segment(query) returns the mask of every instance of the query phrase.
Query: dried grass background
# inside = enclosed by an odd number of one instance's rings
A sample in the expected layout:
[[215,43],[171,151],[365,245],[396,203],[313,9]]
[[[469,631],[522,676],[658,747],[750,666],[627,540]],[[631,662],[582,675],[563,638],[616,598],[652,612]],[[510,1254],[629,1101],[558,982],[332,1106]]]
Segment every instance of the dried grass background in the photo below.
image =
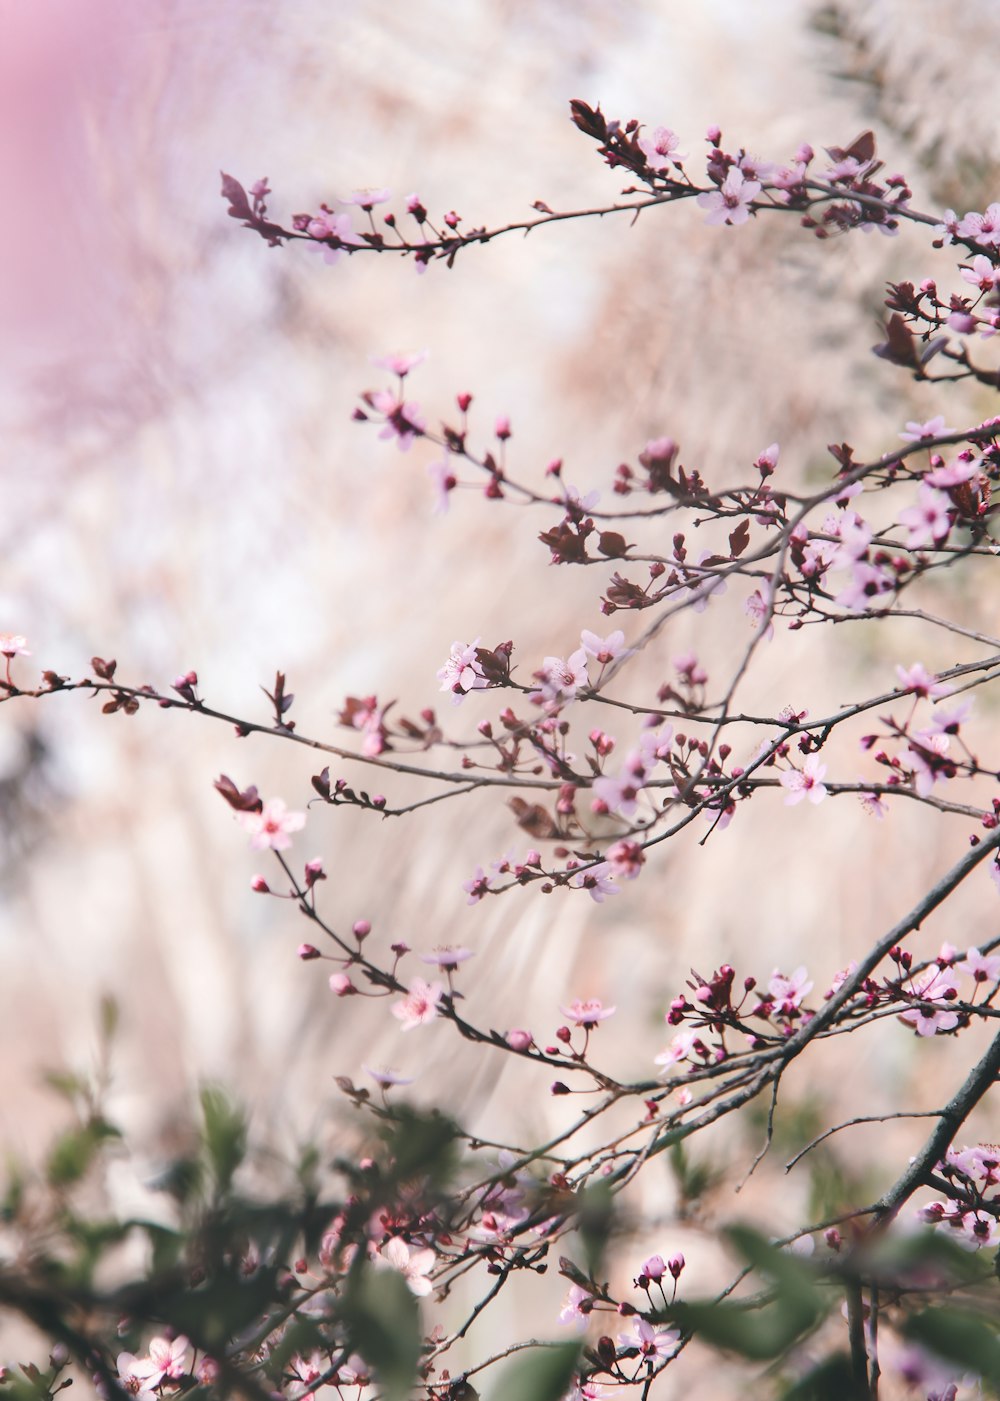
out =
[[[36,664],[78,675],[93,654],[118,657],[122,676],[161,685],[194,666],[210,703],[263,719],[259,684],[288,671],[300,731],[339,742],[334,713],[348,692],[437,705],[435,674],[453,638],[515,639],[523,673],[600,623],[598,572],[549,569],[535,532],[552,522],[464,496],[435,518],[421,444],[406,458],[349,419],[356,391],[379,384],[371,354],[428,347],[412,388],[433,421],[469,389],[483,430],[509,411],[514,473],[537,473],[558,454],[581,489],[603,484],[654,435],[670,433],[712,482],[744,478],[755,455],[777,438],[790,480],[820,481],[827,443],[847,438],[866,456],[891,448],[904,420],[947,409],[953,424],[996,410],[981,394],[940,401],[870,356],[884,280],[947,273],[948,259],[908,236],[816,245],[788,219],[711,231],[691,206],[639,220],[559,226],[464,254],[453,271],[359,257],[331,269],[302,249],[270,250],[225,218],[217,172],[270,177],[278,216],[372,184],[489,225],[523,215],[538,197],[557,209],[613,199],[620,187],[566,117],[571,96],[678,131],[693,155],[709,122],[765,158],[787,159],[798,143],[841,144],[875,124],[883,158],[912,177],[919,207],[982,208],[996,193],[997,108],[988,98],[1000,45],[1000,17],[990,0],[944,9],[930,0],[768,3],[475,0],[467,5],[193,0],[40,0],[0,5],[0,176],[7,210],[0,226],[0,441],[4,487],[0,627],[29,634]],[[354,1130],[332,1078],[384,1060],[418,1074],[416,1096],[525,1143],[564,1119],[542,1075],[463,1053],[443,1026],[401,1036],[391,1018],[362,1000],[332,1001],[319,971],[294,958],[304,927],[289,907],[249,893],[256,861],[210,784],[220,770],[301,805],[317,764],[301,751],[177,714],[104,717],[77,696],[0,712],[2,796],[0,1139],[13,1154],[37,1157],[63,1112],[38,1082],[39,1067],[87,1061],[102,991],[124,1006],[111,1108],[128,1128],[133,1155],[108,1188],[122,1204],[143,1200],[141,1183],[183,1135],[197,1083],[218,1079],[251,1104],[257,1139],[288,1149],[312,1134],[330,1149]],[[876,827],[850,798],[794,815],[766,796],[703,848],[697,831],[656,856],[637,885],[607,904],[524,891],[467,910],[461,885],[478,863],[525,844],[503,805],[479,795],[391,825],[315,808],[296,854],[326,858],[325,908],[339,925],[368,916],[379,939],[471,943],[478,955],[462,975],[474,1019],[551,1034],[562,999],[597,994],[620,1009],[599,1040],[610,1071],[635,1079],[664,1045],[663,1009],[689,971],[732,960],[741,976],[808,962],[819,987],[895,920],[961,849],[965,832],[914,808]],[[808,707],[814,714],[892,684],[895,661],[944,665],[968,654],[898,623],[780,636],[746,685],[745,708]],[[826,1080],[813,1064],[788,1081],[788,1102],[814,1100],[822,1122],[943,1094],[974,1060],[973,1037],[928,1049],[896,1027],[845,1043]],[[705,1239],[717,1220],[748,1214],[778,1233],[808,1209],[809,1177],[766,1174],[734,1199],[761,1129],[722,1127],[709,1149],[728,1174],[693,1225],[675,1224],[669,1175],[653,1170],[632,1206],[661,1227],[634,1248],[686,1249],[696,1283],[713,1269]],[[748,634],[741,598],[726,598],[665,634],[635,669],[634,699],[667,677],[670,658],[694,646],[719,679]],[[994,935],[997,914],[982,880],[928,927],[920,952]],[[840,1165],[884,1184],[920,1141],[919,1125],[897,1133],[854,1131]],[[661,1395],[721,1396],[724,1377],[691,1364]],[[949,583],[950,605],[991,626],[989,603]],[[553,1309],[562,1286],[549,1278],[531,1306]],[[837,754],[848,777],[861,768],[853,737]],[[500,1304],[495,1338],[523,1324]],[[480,714],[470,700],[459,717],[470,733]]]

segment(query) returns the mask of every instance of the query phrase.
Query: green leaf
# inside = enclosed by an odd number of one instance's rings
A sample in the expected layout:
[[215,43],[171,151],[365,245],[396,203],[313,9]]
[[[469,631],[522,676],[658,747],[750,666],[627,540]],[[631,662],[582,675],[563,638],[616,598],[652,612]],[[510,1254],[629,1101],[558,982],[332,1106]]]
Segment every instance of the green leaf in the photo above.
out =
[[964,1370],[975,1371],[994,1387],[1000,1386],[1000,1340],[995,1327],[973,1312],[956,1308],[941,1307],[927,1309],[907,1319],[899,1328],[903,1335],[923,1345],[944,1359],[955,1362]]
[[349,1276],[340,1312],[353,1347],[375,1371],[386,1401],[404,1401],[413,1387],[420,1358],[422,1338],[417,1302],[401,1273],[392,1269],[377,1269],[363,1261]]
[[607,1183],[597,1182],[579,1195],[577,1204],[578,1226],[590,1276],[594,1278],[599,1270],[613,1226],[614,1199]]
[[232,1338],[253,1324],[258,1324],[278,1296],[275,1270],[261,1267],[250,1280],[242,1276],[237,1270],[220,1270],[196,1289],[181,1287],[159,1299],[158,1308],[164,1321],[189,1337],[211,1354],[223,1352]]
[[779,1357],[803,1335],[813,1329],[826,1311],[826,1301],[815,1283],[814,1271],[808,1262],[775,1246],[751,1228],[737,1226],[726,1231],[726,1237],[744,1259],[770,1282],[771,1286],[764,1300],[677,1303],[657,1316],[678,1323],[684,1330],[697,1333],[701,1340],[752,1359],[763,1360]]
[[406,1181],[415,1177],[428,1177],[434,1185],[443,1186],[453,1174],[456,1166],[457,1128],[451,1120],[438,1113],[421,1113],[407,1106],[401,1106],[397,1111],[397,1120],[388,1136],[387,1147],[391,1162],[387,1174],[391,1181]]
[[204,1143],[215,1180],[217,1193],[224,1193],[229,1187],[235,1172],[245,1158],[247,1142],[247,1123],[242,1109],[232,1103],[220,1088],[206,1086],[201,1093],[201,1104],[204,1121]]
[[104,1138],[108,1136],[99,1125],[89,1125],[83,1128],[69,1130],[59,1137],[50,1151],[46,1166],[47,1180],[52,1187],[63,1189],[70,1187],[82,1179],[89,1169]]
[[869,1401],[871,1393],[867,1383],[862,1383],[855,1377],[849,1355],[838,1353],[813,1368],[782,1394],[782,1401]]
[[86,1096],[88,1087],[85,1081],[82,1077],[71,1071],[47,1070],[42,1073],[42,1080],[51,1089],[71,1103],[75,1105],[78,1099]]
[[506,1369],[489,1397],[489,1401],[558,1401],[570,1388],[579,1362],[581,1345],[578,1341],[534,1349],[528,1355],[519,1358]]
[[117,1000],[110,994],[104,994],[100,1001],[100,1031],[102,1039],[105,1045],[109,1045],[114,1038],[119,1023],[120,1011]]

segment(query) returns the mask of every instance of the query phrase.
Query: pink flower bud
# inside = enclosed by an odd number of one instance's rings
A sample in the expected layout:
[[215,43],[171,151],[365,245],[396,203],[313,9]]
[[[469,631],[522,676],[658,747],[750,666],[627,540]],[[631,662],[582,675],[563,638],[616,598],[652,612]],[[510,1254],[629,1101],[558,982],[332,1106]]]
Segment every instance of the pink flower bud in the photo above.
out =
[[360,942],[364,940],[371,931],[371,923],[367,920],[357,920],[352,927],[352,931],[356,939]]
[[668,1265],[669,1272],[674,1279],[677,1280],[685,1267],[685,1258],[683,1254],[679,1252],[670,1258]]
[[302,961],[309,961],[320,957],[320,951],[315,947],[308,943],[303,943],[298,946],[297,955]]
[[250,884],[253,891],[257,893],[270,893],[269,887],[264,877],[259,874],[257,874],[252,877]]
[[357,992],[349,976],[344,972],[332,974],[329,979],[329,985],[331,990],[336,996],[341,997],[347,996]]
[[555,1096],[566,1095],[570,1093],[568,1086],[561,1082],[557,1081],[551,1085],[551,1093]]
[[514,1050],[520,1052],[528,1051],[533,1042],[533,1036],[528,1030],[519,1029],[513,1029],[507,1033],[505,1039],[508,1045]]
[[511,435],[510,421],[508,415],[502,415],[497,418],[495,426],[495,435],[502,441],[509,439]]

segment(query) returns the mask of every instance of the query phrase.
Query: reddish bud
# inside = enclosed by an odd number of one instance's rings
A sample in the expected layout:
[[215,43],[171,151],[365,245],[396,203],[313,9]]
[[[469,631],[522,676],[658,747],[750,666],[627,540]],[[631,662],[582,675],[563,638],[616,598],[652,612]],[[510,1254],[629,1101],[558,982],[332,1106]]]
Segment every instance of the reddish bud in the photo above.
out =
[[302,961],[308,961],[316,959],[320,957],[320,951],[314,946],[308,943],[303,943],[298,947],[297,954]]

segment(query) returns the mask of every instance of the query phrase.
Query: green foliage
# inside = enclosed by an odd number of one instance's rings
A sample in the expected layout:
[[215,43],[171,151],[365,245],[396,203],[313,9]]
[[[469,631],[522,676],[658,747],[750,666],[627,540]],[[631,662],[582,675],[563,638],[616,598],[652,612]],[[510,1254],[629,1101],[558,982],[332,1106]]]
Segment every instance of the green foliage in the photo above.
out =
[[580,1355],[580,1344],[576,1341],[531,1350],[527,1356],[519,1358],[506,1369],[489,1395],[489,1401],[558,1401],[569,1389],[573,1381]]
[[679,1193],[678,1214],[682,1217],[690,1214],[693,1208],[713,1189],[723,1180],[724,1172],[705,1155],[695,1160],[682,1139],[678,1139],[671,1144],[669,1151],[669,1164]]
[[827,1310],[827,1302],[817,1284],[813,1268],[805,1261],[770,1244],[764,1237],[746,1227],[733,1227],[724,1235],[751,1268],[760,1273],[769,1282],[766,1296],[747,1301],[711,1301],[676,1303],[661,1315],[714,1346],[759,1362],[781,1357],[798,1339],[815,1328]]
[[577,1196],[578,1229],[590,1278],[594,1278],[602,1263],[614,1223],[614,1198],[608,1183],[598,1181]]
[[954,1362],[963,1371],[977,1372],[994,1391],[1000,1390],[1000,1343],[996,1323],[973,1311],[954,1307],[927,1308],[910,1317],[899,1329],[907,1337],[941,1357]]
[[245,1158],[247,1145],[247,1124],[243,1111],[232,1103],[218,1087],[204,1087],[200,1099],[204,1122],[203,1139],[207,1157],[213,1176],[216,1193],[221,1195],[229,1189],[235,1172]]
[[359,1257],[357,1265],[350,1273],[340,1310],[352,1346],[374,1370],[386,1401],[402,1401],[409,1395],[416,1377],[421,1347],[421,1329],[417,1302],[400,1272],[390,1269],[377,1269]]
[[65,1189],[77,1183],[87,1174],[101,1147],[108,1139],[120,1137],[119,1130],[101,1118],[95,1118],[81,1127],[68,1130],[56,1142],[49,1155],[46,1166],[46,1177],[50,1186],[57,1189]]
[[782,1393],[782,1401],[870,1401],[871,1393],[867,1382],[861,1382],[854,1372],[850,1357],[845,1353],[835,1353],[813,1368]]
[[440,1190],[452,1179],[457,1167],[457,1127],[449,1118],[436,1112],[422,1113],[408,1106],[402,1106],[395,1111],[395,1120],[386,1134],[387,1182],[404,1183],[416,1178],[424,1179],[431,1188]]

